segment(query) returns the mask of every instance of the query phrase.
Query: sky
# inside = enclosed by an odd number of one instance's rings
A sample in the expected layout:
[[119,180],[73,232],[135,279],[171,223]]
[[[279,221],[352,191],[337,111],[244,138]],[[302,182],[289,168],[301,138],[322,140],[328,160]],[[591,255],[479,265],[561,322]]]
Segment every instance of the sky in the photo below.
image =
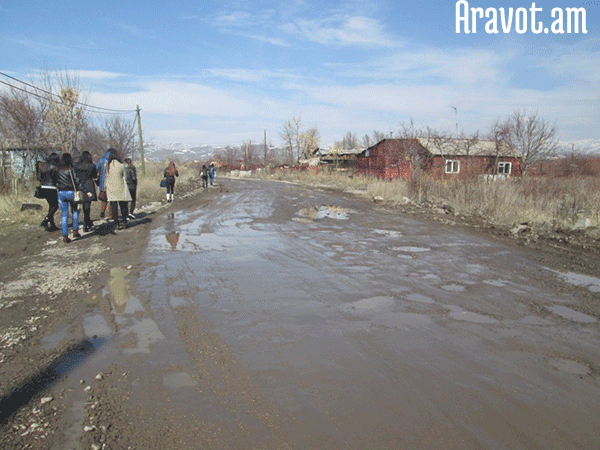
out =
[[[282,145],[281,131],[287,119],[301,118],[303,129],[317,127],[324,147],[352,132],[359,138],[374,131],[393,133],[412,121],[418,128],[429,127],[444,133],[488,134],[494,122],[518,111],[534,112],[557,127],[560,140],[600,139],[600,1],[561,0],[540,2],[481,0],[466,2],[422,0],[418,2],[380,1],[277,0],[189,1],[54,1],[1,1],[0,6],[0,72],[35,85],[41,72],[70,72],[81,86],[86,104],[129,112],[140,106],[145,142],[223,145],[240,145],[246,141],[263,142],[265,130],[269,143]],[[552,8],[561,8],[565,32],[567,27],[567,8],[585,8],[586,32],[580,23],[579,32],[557,34],[559,15],[551,17]],[[482,8],[489,15],[475,16],[475,30],[469,8]],[[461,14],[469,13],[469,22],[457,20],[457,5]],[[134,113],[122,113],[122,117],[134,121]],[[18,83],[1,75],[0,81]]]

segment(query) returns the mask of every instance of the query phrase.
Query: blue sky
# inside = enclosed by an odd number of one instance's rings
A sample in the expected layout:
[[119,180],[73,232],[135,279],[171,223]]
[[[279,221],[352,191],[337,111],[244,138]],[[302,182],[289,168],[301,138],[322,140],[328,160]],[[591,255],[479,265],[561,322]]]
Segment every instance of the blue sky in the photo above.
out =
[[[493,122],[519,108],[534,111],[557,125],[562,140],[600,139],[600,39],[599,34],[600,2],[552,1],[535,3],[544,10],[535,17],[549,27],[551,8],[584,7],[587,14],[587,34],[541,34],[512,32],[493,34],[485,33],[486,18],[477,20],[477,33],[456,33],[456,2],[423,0],[419,2],[377,1],[204,1],[168,3],[162,1],[19,1],[0,2],[0,71],[33,83],[39,70],[66,70],[76,74],[90,104],[106,108],[131,110],[140,105],[146,141],[241,145],[245,141],[263,141],[263,129],[273,144],[281,144],[280,133],[286,119],[301,115],[304,127],[318,127],[322,144],[334,143],[350,131],[361,137],[376,130],[389,133],[412,119],[416,125],[454,133],[456,120],[460,131],[487,133]],[[496,8],[531,8],[532,2],[482,0],[469,2],[469,7]]]

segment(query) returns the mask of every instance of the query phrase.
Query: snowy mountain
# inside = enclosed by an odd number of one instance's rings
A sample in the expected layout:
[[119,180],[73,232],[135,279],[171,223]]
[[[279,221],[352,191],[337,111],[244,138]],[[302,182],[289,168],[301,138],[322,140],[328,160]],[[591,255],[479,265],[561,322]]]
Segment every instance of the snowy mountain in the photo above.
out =
[[561,154],[570,155],[572,151],[578,154],[586,154],[600,155],[600,139],[584,139],[586,140],[570,141],[571,142],[564,141],[560,141],[558,145],[558,153]]
[[145,159],[153,161],[161,161],[172,160],[182,162],[193,160],[208,160],[212,158],[214,154],[221,150],[221,147],[215,147],[208,145],[189,145],[181,143],[150,143],[144,145],[144,155]]

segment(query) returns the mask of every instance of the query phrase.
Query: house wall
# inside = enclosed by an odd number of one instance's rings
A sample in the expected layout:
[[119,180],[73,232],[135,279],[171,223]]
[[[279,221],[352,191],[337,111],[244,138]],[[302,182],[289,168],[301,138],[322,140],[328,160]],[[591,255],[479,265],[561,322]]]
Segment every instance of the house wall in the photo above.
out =
[[[401,178],[406,180],[410,178],[412,174],[411,156],[416,160],[415,165],[425,172],[431,174],[434,178],[453,177],[462,178],[487,174],[494,176],[497,172],[497,163],[502,162],[512,162],[511,176],[521,176],[521,162],[519,158],[509,157],[481,156],[451,156],[444,158],[440,156],[433,156],[415,140],[397,140],[389,139],[382,141],[369,149],[370,156],[366,157],[362,154],[357,157],[356,168],[358,173],[375,176],[379,178],[388,180]],[[458,174],[445,174],[445,163],[446,159],[458,160],[460,164],[460,170]]]
[[406,179],[411,178],[412,170],[408,149],[401,145],[399,141],[391,140],[384,140],[369,149],[370,156],[366,158],[363,154],[357,155],[356,166],[357,172],[362,174],[375,176],[379,178],[388,180],[401,178]]
[[[466,178],[471,176],[488,175],[496,175],[498,163],[503,162],[509,162],[512,164],[510,176],[521,176],[521,172],[520,159],[509,157],[479,156],[450,156],[443,158],[440,156],[434,156],[427,161],[423,168],[424,171],[430,174],[435,178],[451,177]],[[445,173],[446,160],[450,160],[459,161],[460,166],[459,173],[455,174],[449,173]]]

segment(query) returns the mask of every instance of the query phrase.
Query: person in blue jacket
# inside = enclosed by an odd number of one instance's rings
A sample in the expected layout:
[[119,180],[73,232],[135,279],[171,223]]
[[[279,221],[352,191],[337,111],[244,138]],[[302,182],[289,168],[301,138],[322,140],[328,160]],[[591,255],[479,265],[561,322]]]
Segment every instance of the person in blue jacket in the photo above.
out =
[[[98,181],[99,191],[98,198],[101,202],[101,210],[100,217],[104,218],[108,204],[106,190],[106,184],[105,169],[112,149],[108,149],[102,158],[98,161],[96,166],[98,175]],[[109,209],[109,218],[112,219],[112,211],[113,210]]]

